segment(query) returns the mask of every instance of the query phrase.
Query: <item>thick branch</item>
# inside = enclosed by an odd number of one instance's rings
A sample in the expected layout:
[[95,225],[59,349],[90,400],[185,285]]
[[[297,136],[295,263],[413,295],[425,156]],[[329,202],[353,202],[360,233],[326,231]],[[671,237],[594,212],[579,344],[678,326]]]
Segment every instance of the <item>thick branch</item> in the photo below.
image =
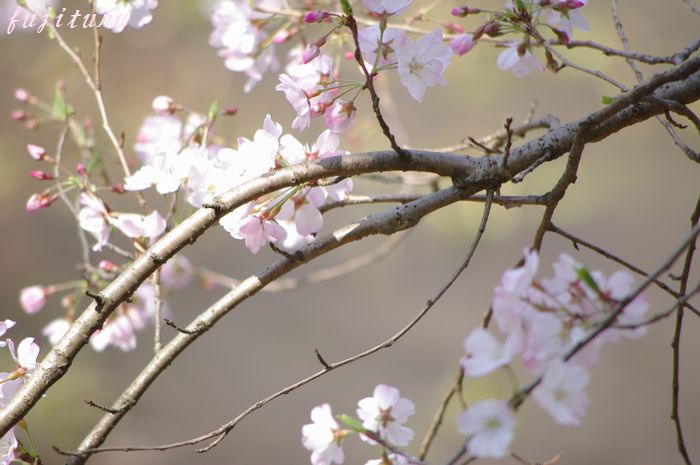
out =
[[[387,151],[334,157],[289,167],[252,180],[223,195],[210,205],[199,209],[155,244],[100,293],[98,301],[89,306],[73,324],[61,341],[55,345],[22,388],[4,407],[0,413],[0,436],[4,434],[24,416],[50,387],[65,374],[79,351],[115,308],[132,294],[147,277],[185,246],[193,243],[224,215],[240,205],[284,187],[334,176],[350,176],[366,173],[396,170],[425,171],[452,177],[460,188],[495,185],[511,179],[503,168],[501,156],[481,158],[431,152],[407,151],[404,159],[394,152]],[[654,92],[656,97],[687,103],[700,99],[700,57],[694,57],[676,68],[658,74],[626,93],[615,98],[612,103],[583,119],[553,130],[535,140],[512,150],[508,162],[508,171],[513,174],[520,172],[545,154],[554,159],[569,151],[573,143],[574,135],[584,128],[588,129],[588,142],[598,141],[624,128],[663,112],[664,108],[653,101],[638,102]]]

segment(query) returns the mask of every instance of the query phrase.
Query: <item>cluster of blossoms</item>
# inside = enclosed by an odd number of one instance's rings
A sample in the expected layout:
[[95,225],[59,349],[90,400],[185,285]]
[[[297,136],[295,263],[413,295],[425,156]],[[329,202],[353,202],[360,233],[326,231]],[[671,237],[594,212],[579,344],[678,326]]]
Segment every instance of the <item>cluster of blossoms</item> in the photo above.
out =
[[[589,370],[597,360],[599,351],[605,342],[615,342],[623,338],[638,338],[646,332],[645,315],[649,307],[644,295],[637,296],[623,308],[612,325],[568,359],[574,347],[590,335],[632,291],[632,275],[621,270],[606,278],[601,272],[591,272],[567,255],[562,255],[554,265],[554,277],[537,280],[538,257],[536,252],[526,252],[524,266],[506,271],[495,290],[492,307],[494,320],[503,343],[483,328],[474,329],[464,340],[466,354],[461,363],[465,376],[473,378],[481,377],[503,367],[510,369],[518,357],[526,371],[540,377],[532,394],[537,403],[561,425],[578,425],[586,413],[588,400],[585,389],[590,377]],[[472,403],[457,419],[457,430],[467,436],[467,449],[472,456],[482,458],[501,458],[507,456],[517,422],[512,401],[488,399]],[[412,402],[400,398],[397,389],[382,385],[375,390],[374,397],[360,401],[358,412],[363,427],[392,446],[407,446],[414,433],[401,425],[414,410]],[[326,404],[311,411],[314,423],[303,428],[303,443],[312,453],[312,465],[326,465],[343,462],[342,441],[351,432],[340,428],[331,415],[330,407]],[[410,462],[406,456],[393,454],[383,457],[383,464],[402,464]]]
[[[275,71],[280,67],[274,51],[275,44],[289,41],[297,35],[303,40],[289,52],[285,72],[280,74],[277,89],[283,93],[297,114],[291,126],[301,131],[309,126],[311,118],[323,115],[328,128],[335,132],[345,131],[352,123],[356,113],[354,101],[365,86],[355,81],[341,79],[334,51],[350,59],[354,56],[346,45],[353,42],[343,16],[328,11],[312,10],[300,17],[293,14],[281,0],[267,0],[251,4],[240,0],[224,0],[217,4],[211,17],[215,28],[210,40],[211,45],[220,49],[228,69],[249,75],[245,90],[249,91],[269,71]],[[524,76],[534,70],[544,70],[532,52],[533,47],[542,43],[526,31],[541,26],[551,29],[562,43],[569,43],[574,26],[588,31],[588,25],[580,11],[588,0],[528,0],[508,1],[502,12],[488,12],[464,6],[453,8],[452,15],[459,17],[481,13],[490,13],[490,18],[472,33],[465,32],[463,26],[449,21],[414,40],[401,27],[391,27],[387,20],[409,8],[413,0],[362,0],[366,11],[377,23],[358,30],[358,41],[365,68],[370,71],[372,79],[382,71],[397,70],[400,80],[414,100],[421,102],[428,87],[447,84],[444,75],[453,55],[463,55],[472,49],[482,36],[500,37],[508,33],[523,33],[523,40],[504,40],[501,45],[506,49],[498,56],[497,65],[501,70],[510,70],[517,76]],[[307,43],[301,32],[304,26],[315,24],[332,24],[332,29],[315,41]],[[551,69],[557,70],[556,64],[548,52],[547,59]],[[344,96],[352,92],[350,100]],[[450,37],[443,36],[443,29]]]
[[[407,446],[413,440],[414,432],[403,424],[415,413],[415,406],[412,401],[401,397],[398,389],[381,383],[375,389],[372,397],[364,398],[358,402],[357,415],[360,421],[345,416],[341,416],[341,422],[347,424],[351,429],[342,428],[333,416],[330,404],[324,404],[313,409],[311,413],[312,423],[302,427],[302,441],[305,447],[311,451],[311,464],[316,465],[329,465],[334,462],[340,464],[344,462],[344,453],[342,446],[345,439],[354,433],[359,433],[362,440],[371,445],[377,445],[399,447]],[[365,465],[397,464],[403,465],[407,462],[403,456],[387,452],[384,447],[381,459],[369,460]]]
[[[305,145],[289,134],[283,134],[283,128],[267,116],[252,140],[239,136],[237,149],[194,142],[194,133],[207,124],[192,122],[199,117],[191,115],[185,125],[174,115],[156,115],[146,119],[139,134],[135,150],[144,166],[125,180],[124,188],[128,191],[138,191],[154,186],[160,194],[168,194],[183,190],[187,202],[194,207],[199,207],[220,194],[273,169],[341,154],[337,135],[328,130],[321,133],[313,145]],[[249,202],[222,218],[219,223],[235,238],[244,240],[246,247],[255,254],[270,241],[289,251],[294,251],[312,241],[324,222],[319,208],[329,200],[341,200],[353,189],[352,179],[344,179],[321,187],[316,182],[298,186]]]
[[[588,404],[585,388],[589,380],[589,369],[597,361],[599,352],[604,342],[615,342],[623,337],[638,338],[646,332],[644,316],[650,306],[642,294],[626,305],[613,324],[567,360],[567,357],[578,343],[586,339],[632,291],[633,276],[624,271],[618,271],[606,278],[600,271],[591,272],[567,255],[561,255],[554,265],[554,277],[535,280],[539,259],[535,252],[526,252],[524,266],[506,272],[494,292],[493,318],[503,343],[483,328],[474,329],[465,340],[464,345],[467,355],[461,364],[467,377],[481,377],[501,367],[509,367],[518,358],[527,372],[542,376],[532,395],[536,401],[560,425],[578,425],[586,412]],[[502,457],[507,454],[516,424],[510,404],[506,400],[490,400],[473,404],[458,418],[458,429],[471,437],[468,444],[469,452],[478,457]]]
[[[153,284],[147,281],[139,287],[129,301],[120,305],[100,329],[91,336],[90,344],[93,349],[100,352],[110,345],[124,351],[134,350],[137,345],[136,333],[151,325],[155,318],[157,301]],[[31,315],[38,313],[46,304],[49,297],[62,291],[68,291],[60,300],[61,306],[66,310],[66,314],[49,322],[42,330],[42,335],[46,337],[51,345],[55,345],[68,330],[73,320],[76,309],[86,285],[86,281],[76,281],[58,285],[43,286],[35,285],[24,288],[20,293],[20,303],[25,312]],[[188,285],[194,275],[194,268],[187,258],[178,256],[164,265],[161,271],[161,292],[166,295],[173,290],[180,289]],[[99,277],[91,276],[89,280],[107,279],[119,270],[117,266],[104,259],[100,264],[100,272],[105,276]],[[171,312],[167,301],[163,301],[161,311],[165,317]]]
[[[0,342],[0,348],[7,347],[17,367],[11,372],[0,372],[0,409],[12,399],[27,377],[31,375],[38,365],[37,359],[40,349],[32,336],[23,339],[16,345],[10,337]],[[7,465],[16,460],[23,460],[28,463],[32,463],[37,456],[35,452],[27,449],[17,440],[16,431],[18,425],[28,433],[27,423],[21,422],[16,426],[12,427],[0,440],[0,465]],[[0,337],[4,336],[6,332],[16,325],[14,321],[7,319],[0,322]]]

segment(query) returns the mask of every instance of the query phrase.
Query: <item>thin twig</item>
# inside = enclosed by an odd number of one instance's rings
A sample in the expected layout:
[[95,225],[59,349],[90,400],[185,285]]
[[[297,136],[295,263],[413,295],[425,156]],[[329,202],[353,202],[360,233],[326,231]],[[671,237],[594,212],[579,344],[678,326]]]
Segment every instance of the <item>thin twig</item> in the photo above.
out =
[[464,372],[460,366],[455,382],[453,383],[445,394],[437,410],[434,415],[430,425],[422,442],[419,451],[418,458],[421,460],[425,460],[431,445],[443,421],[445,413],[453,396],[457,393],[461,391],[462,384],[464,376]]
[[[677,447],[686,465],[693,465],[685,444],[680,416],[679,400],[680,382],[680,346],[685,304],[679,304],[677,312],[673,338],[671,344],[673,351],[672,402],[671,417],[674,423],[677,439]],[[686,294],[688,281],[690,274],[692,262],[695,250],[696,238],[694,237],[690,242],[687,250],[679,284],[679,294]],[[690,219],[692,229],[696,229],[700,224],[700,198],[698,198],[695,208]]]
[[[565,238],[571,241],[576,249],[581,245],[591,250],[608,259],[617,263],[642,276],[648,276],[648,273],[631,263],[598,246],[562,229],[551,222],[547,230]],[[661,289],[676,299],[684,297],[672,289],[662,281],[654,278],[653,282]],[[700,310],[688,304],[689,305],[685,305],[700,317]]]

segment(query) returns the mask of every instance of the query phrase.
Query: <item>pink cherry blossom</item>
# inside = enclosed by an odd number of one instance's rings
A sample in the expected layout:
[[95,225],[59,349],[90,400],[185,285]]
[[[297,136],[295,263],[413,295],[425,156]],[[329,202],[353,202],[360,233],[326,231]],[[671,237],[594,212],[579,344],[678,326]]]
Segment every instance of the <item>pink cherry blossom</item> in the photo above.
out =
[[109,233],[108,212],[102,200],[91,194],[82,193],[80,197],[80,203],[84,206],[79,212],[78,218],[80,227],[94,236],[97,241],[93,247],[93,251],[101,251],[103,247],[109,240]]
[[493,337],[489,332],[482,328],[475,328],[464,341],[464,348],[468,356],[462,360],[462,365],[467,376],[474,377],[479,377],[487,374],[502,366],[508,365],[511,361],[517,348],[517,332],[507,340],[506,344],[502,344]]
[[70,326],[70,322],[65,317],[53,320],[42,329],[42,335],[48,338],[48,340],[51,345],[55,345],[65,334],[68,330]]
[[372,12],[379,15],[393,15],[402,11],[410,5],[413,0],[363,0],[364,5]]
[[369,431],[376,433],[383,439],[396,446],[405,446],[410,443],[414,435],[413,431],[403,425],[411,415],[415,414],[415,406],[412,401],[401,397],[398,389],[388,385],[380,384],[375,388],[373,397],[364,398],[358,402],[357,414],[363,422],[363,427]]
[[339,133],[345,131],[353,124],[356,114],[356,108],[352,102],[346,102],[340,99],[337,99],[330,108],[325,111],[324,115],[326,123],[329,129],[335,133]]
[[439,83],[443,86],[447,84],[444,78],[444,72],[449,63],[452,52],[450,48],[444,44],[441,29],[435,29],[429,33],[420,37],[416,43],[404,35],[399,42],[397,50],[398,70],[401,82],[416,101],[421,102],[425,93],[425,89]]
[[346,434],[339,426],[333,417],[330,405],[324,404],[314,408],[311,412],[311,419],[314,423],[304,425],[302,429],[302,440],[304,447],[312,452],[311,457],[311,461],[312,465],[329,465],[334,462],[340,464],[344,463],[344,453],[342,447],[342,441]]
[[504,458],[507,454],[514,435],[514,430],[516,423],[512,410],[506,401],[498,400],[486,400],[471,404],[458,418],[457,422],[459,432],[469,436],[467,447],[471,454],[479,458]]
[[31,158],[35,160],[43,160],[47,154],[46,150],[42,147],[32,144],[28,144],[27,146],[27,150]]
[[15,459],[15,452],[18,446],[19,445],[15,435],[15,427],[12,427],[0,440],[0,465],[10,465]]
[[172,289],[181,289],[187,286],[191,281],[195,272],[194,267],[190,260],[185,256],[177,255],[164,264],[161,268],[160,275],[163,285]]
[[300,64],[289,66],[286,73],[279,76],[280,84],[276,85],[276,90],[284,92],[286,98],[297,114],[291,126],[300,131],[305,129],[309,126],[311,118],[323,114],[326,108],[330,103],[332,96],[326,89],[335,82],[333,75],[333,60],[329,55],[322,54],[306,64]]
[[588,0],[577,0],[575,3],[568,0],[562,0],[552,6],[547,19],[547,23],[565,34],[568,39],[572,39],[573,29],[575,27],[585,31],[591,30],[589,24],[579,9],[583,8],[588,2]]
[[587,370],[580,366],[572,364],[566,364],[559,361],[553,361],[546,369],[542,381],[533,392],[533,396],[543,409],[550,413],[557,423],[567,425],[577,425],[585,415],[588,405],[588,397],[584,390],[589,380],[590,376]]
[[397,60],[395,52],[398,46],[399,41],[405,36],[404,32],[395,28],[386,28],[381,35],[379,25],[374,25],[359,30],[358,37],[361,51],[367,66],[371,70],[374,66],[378,53],[379,57],[378,66],[384,66],[396,63]]
[[[14,326],[15,326],[16,322],[12,320],[7,319],[3,321],[1,319],[0,322],[0,337],[2,337],[7,331],[8,330]],[[0,340],[0,348],[4,347],[7,345],[5,341]]]
[[157,114],[162,115],[169,115],[173,114],[176,108],[174,100],[170,97],[162,95],[155,98],[152,103],[152,107]]
[[509,70],[517,77],[522,77],[529,74],[533,71],[537,70],[542,71],[544,68],[530,51],[526,45],[518,42],[511,42],[503,52],[502,51],[497,60],[497,67],[502,70]]
[[148,24],[152,21],[152,10],[158,6],[158,0],[132,0],[125,2],[118,0],[96,0],[95,7],[98,14],[108,15],[102,25],[116,33],[122,32],[127,24],[134,28],[141,28]]
[[20,293],[20,302],[22,307],[25,312],[31,315],[36,313],[44,307],[48,294],[47,289],[41,286],[30,286],[22,289]]
[[391,453],[384,456],[380,459],[368,460],[364,465],[409,465],[411,462],[404,456],[399,454]]
[[16,353],[15,350],[15,344],[11,339],[7,339],[7,344],[12,357],[18,365],[18,369],[14,371],[16,372],[20,371],[19,374],[21,376],[27,373],[30,373],[38,366],[37,359],[40,349],[38,345],[34,342],[34,338],[29,337],[22,340],[17,347]]

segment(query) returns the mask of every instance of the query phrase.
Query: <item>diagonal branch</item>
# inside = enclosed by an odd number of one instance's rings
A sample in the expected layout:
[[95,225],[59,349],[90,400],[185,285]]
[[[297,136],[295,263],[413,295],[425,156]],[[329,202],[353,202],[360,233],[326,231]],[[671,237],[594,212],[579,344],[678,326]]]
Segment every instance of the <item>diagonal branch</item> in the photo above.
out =
[[[99,294],[96,299],[75,321],[64,337],[51,350],[20,390],[0,411],[0,435],[4,434],[30,410],[48,389],[66,373],[77,354],[114,309],[132,294],[149,275],[183,248],[193,243],[223,216],[235,208],[261,196],[289,186],[334,176],[350,176],[367,173],[397,170],[426,171],[453,178],[456,184],[463,189],[493,185],[508,181],[509,177],[502,166],[502,157],[472,158],[467,156],[423,151],[406,151],[407,159],[391,151],[331,157],[288,167],[249,181],[219,197],[216,202],[200,208],[157,242]],[[575,136],[583,128],[589,128],[588,142],[599,141],[620,130],[663,112],[664,107],[653,101],[640,101],[654,92],[656,97],[687,103],[700,99],[700,57],[696,56],[675,68],[659,73],[626,93],[619,95],[609,105],[579,120],[556,129],[511,151],[508,166],[510,172],[515,174],[525,169],[545,153],[554,159],[571,150]],[[399,211],[411,204],[395,207]]]

